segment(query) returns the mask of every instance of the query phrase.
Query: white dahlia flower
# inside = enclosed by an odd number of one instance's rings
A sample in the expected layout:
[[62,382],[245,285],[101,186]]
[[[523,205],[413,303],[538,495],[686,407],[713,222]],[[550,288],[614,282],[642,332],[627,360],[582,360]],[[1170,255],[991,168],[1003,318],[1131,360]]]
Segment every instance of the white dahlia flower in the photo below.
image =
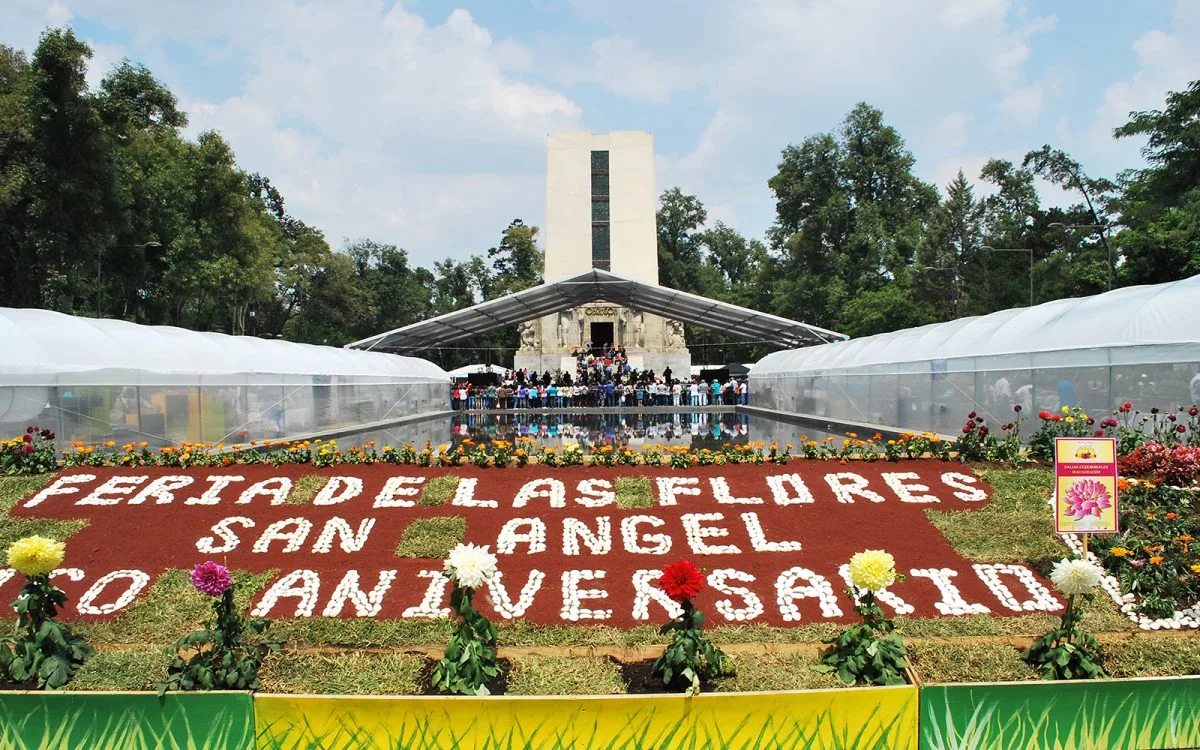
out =
[[1068,559],[1064,559],[1054,564],[1050,577],[1055,586],[1064,594],[1069,596],[1088,593],[1100,583],[1103,573],[1098,565],[1090,561],[1079,559]]
[[488,547],[460,543],[450,553],[444,564],[445,572],[460,586],[473,589],[478,589],[493,578],[497,571],[497,558],[488,551]]

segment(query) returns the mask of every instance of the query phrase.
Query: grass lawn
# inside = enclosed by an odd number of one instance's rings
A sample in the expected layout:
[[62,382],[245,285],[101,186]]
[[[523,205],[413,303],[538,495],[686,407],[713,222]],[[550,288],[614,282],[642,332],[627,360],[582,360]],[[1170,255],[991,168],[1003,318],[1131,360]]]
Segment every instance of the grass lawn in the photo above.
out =
[[[450,621],[408,620],[345,620],[316,617],[276,621],[268,635],[286,642],[288,650],[268,657],[261,676],[264,691],[296,693],[410,694],[418,691],[417,676],[424,657],[406,650],[438,648],[449,639]],[[211,615],[211,600],[192,589],[186,571],[172,570],[154,582],[148,593],[111,623],[77,623],[74,628],[98,646],[99,653],[81,669],[69,690],[147,689],[165,676],[165,649]],[[514,649],[508,690],[515,694],[611,694],[625,691],[618,665],[610,657],[629,647],[659,647],[664,641],[654,625],[625,630],[601,626],[535,627],[519,622],[498,622],[500,649]],[[996,490],[988,507],[967,512],[926,511],[930,519],[960,553],[973,560],[1024,562],[1045,572],[1067,549],[1053,533],[1047,499],[1053,475],[1045,469],[980,468],[980,474]],[[1057,616],[1034,614],[1010,618],[972,617],[930,620],[897,618],[897,632],[910,641],[911,662],[924,682],[1022,680],[1034,678],[1013,642],[1039,635],[1057,623]],[[775,648],[735,653],[736,676],[718,682],[719,691],[836,687],[837,681],[812,669],[816,662],[813,648],[790,648],[787,644],[813,644],[836,635],[840,626],[817,621],[789,629],[755,625],[711,627],[706,631],[717,645],[782,644]],[[1085,627],[1102,638],[1106,670],[1114,677],[1200,673],[1200,637],[1140,633],[1105,596],[1086,607]],[[45,485],[49,477],[0,477],[0,546],[32,533],[66,540],[86,522],[13,518],[7,513],[17,501]],[[396,554],[438,558],[463,537],[466,525],[460,516],[416,520],[406,528]],[[645,507],[652,496],[645,477],[615,481],[618,502],[624,508]],[[457,487],[457,477],[442,477],[427,483],[420,502],[424,505],[446,505]],[[243,605],[275,572],[235,572]],[[307,475],[298,481],[288,502],[310,503],[321,482]],[[576,657],[543,653],[567,647],[594,648],[596,653]]]

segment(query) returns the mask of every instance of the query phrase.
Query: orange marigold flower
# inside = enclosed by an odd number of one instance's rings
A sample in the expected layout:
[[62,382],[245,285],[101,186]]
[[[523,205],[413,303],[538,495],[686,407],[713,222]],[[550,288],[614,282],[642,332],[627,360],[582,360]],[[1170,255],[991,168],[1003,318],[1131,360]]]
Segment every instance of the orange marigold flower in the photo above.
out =
[[1159,555],[1149,557],[1149,563],[1153,565],[1160,565],[1164,560],[1164,556]]
[[1152,546],[1148,546],[1144,547],[1144,551],[1148,553],[1154,553],[1159,552],[1163,550],[1163,545],[1154,545]]
[[1190,534],[1184,534],[1174,538],[1175,541],[1180,542],[1189,542],[1193,541],[1193,536]]
[[1130,486],[1129,482],[1125,477],[1118,478],[1117,487],[1119,491],[1124,492],[1128,490]]
[[1165,517],[1168,520],[1175,520],[1179,517],[1177,513],[1173,512],[1168,512]]

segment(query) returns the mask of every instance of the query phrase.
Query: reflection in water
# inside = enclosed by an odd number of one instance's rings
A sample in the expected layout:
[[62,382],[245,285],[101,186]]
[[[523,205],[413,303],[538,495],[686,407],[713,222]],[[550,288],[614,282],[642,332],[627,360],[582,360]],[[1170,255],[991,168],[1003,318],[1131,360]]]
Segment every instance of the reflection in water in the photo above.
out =
[[646,445],[689,445],[699,448],[716,448],[725,443],[746,443],[750,438],[750,420],[747,415],[730,412],[708,412],[702,413],[673,412],[669,413],[621,414],[592,413],[588,414],[460,414],[454,418],[453,431],[455,442],[468,438],[478,443],[496,439],[512,441],[519,437],[531,438],[538,444],[553,446],[568,443],[578,443],[586,452],[594,447],[611,446],[615,448],[632,447],[636,449]]
[[617,448],[632,446],[635,450],[648,445],[687,445],[697,448],[719,448],[725,443],[738,444],[754,441],[798,445],[802,439],[821,440],[828,435],[819,430],[735,412],[696,412],[681,411],[648,413],[576,413],[554,414],[531,412],[499,413],[461,412],[449,417],[402,425],[392,428],[338,437],[338,443],[344,445],[363,444],[374,439],[378,446],[412,444],[455,445],[468,438],[477,443],[497,439],[513,441],[518,437],[532,438],[538,445],[559,446],[565,443],[578,443],[585,451],[607,445]]

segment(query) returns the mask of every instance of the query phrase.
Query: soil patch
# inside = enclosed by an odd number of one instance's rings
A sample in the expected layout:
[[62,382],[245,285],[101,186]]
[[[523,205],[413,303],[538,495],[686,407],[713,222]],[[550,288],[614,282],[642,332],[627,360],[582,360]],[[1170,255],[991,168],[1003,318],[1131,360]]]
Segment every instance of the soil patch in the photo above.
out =
[[[624,662],[613,660],[619,667],[622,679],[626,685],[628,694],[682,694],[690,683],[684,678],[676,676],[669,688],[663,684],[658,675],[654,674],[653,668],[656,658],[631,662]],[[715,683],[709,680],[701,680],[701,693],[710,693],[714,691]]]

